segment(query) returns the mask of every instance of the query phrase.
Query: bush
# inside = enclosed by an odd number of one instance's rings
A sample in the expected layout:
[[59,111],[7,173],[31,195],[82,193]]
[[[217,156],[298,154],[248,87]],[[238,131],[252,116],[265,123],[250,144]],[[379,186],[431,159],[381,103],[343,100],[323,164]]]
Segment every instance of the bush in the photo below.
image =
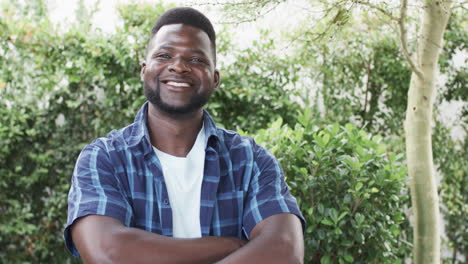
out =
[[[26,15],[18,19],[17,8],[6,4],[1,11],[0,24],[0,117],[0,263],[79,263],[65,249],[62,232],[66,221],[67,199],[71,176],[76,158],[83,147],[96,137],[103,136],[111,130],[129,124],[144,100],[139,74],[138,52],[143,48],[137,45],[148,40],[144,39],[134,45],[130,36],[124,29],[112,36],[78,26],[73,26],[61,35],[46,18]],[[152,5],[149,10],[155,16],[164,11],[163,5]],[[132,28],[128,27],[129,32],[136,33]]]
[[[62,231],[66,221],[67,207],[67,194],[74,165],[80,149],[97,137],[106,135],[110,130],[120,128],[132,122],[137,111],[145,100],[139,74],[140,64],[149,35],[149,30],[156,17],[169,7],[159,4],[152,4],[122,6],[119,10],[124,21],[122,28],[118,28],[115,34],[109,35],[93,30],[88,23],[75,25],[61,33],[46,18],[42,8],[32,8],[32,4],[21,1],[1,2],[0,17],[0,245],[0,263],[62,263],[79,262],[67,253],[62,236]],[[291,116],[283,87],[281,70],[269,69],[266,64],[260,67],[266,73],[274,73],[273,77],[256,72],[244,73],[237,71],[231,74],[222,69],[225,74],[222,95],[236,90],[231,101],[222,96],[213,96],[213,116],[230,127],[247,126],[250,131],[267,124],[282,114],[287,114],[284,118]],[[245,76],[245,80],[255,80],[257,85],[264,84],[261,94],[255,98],[255,84],[243,90],[232,86],[240,76]],[[224,110],[215,111],[217,104],[231,111],[225,120],[220,120]],[[264,110],[270,108],[270,104],[279,105],[280,113]],[[249,112],[262,110],[258,119]],[[258,57],[257,50],[248,52],[252,57]],[[36,0],[35,4],[44,5],[43,0]],[[245,116],[250,118],[239,120],[235,116]],[[242,52],[233,57],[235,62]],[[282,101],[268,100],[277,97]],[[293,104],[292,109],[297,109],[297,105]],[[240,107],[249,103],[250,107]]]
[[[259,129],[263,128],[281,116],[288,124],[293,125],[296,119],[296,114],[300,107],[292,98],[300,96],[293,86],[297,80],[298,68],[286,59],[275,56],[275,42],[264,33],[262,41],[255,41],[251,47],[241,51],[228,43],[219,45],[220,56],[235,58],[234,62],[221,64],[221,84],[208,105],[208,109],[217,123],[227,125],[229,129],[235,130],[242,129],[253,133]],[[221,37],[227,38],[222,33]]]
[[287,181],[293,193],[297,198],[301,209],[307,221],[306,240],[306,263],[401,263],[410,250],[410,245],[407,241],[410,233],[408,221],[405,217],[404,209],[409,200],[405,183],[406,167],[402,164],[403,154],[397,154],[398,150],[392,151],[383,143],[380,136],[372,136],[350,124],[343,126],[336,124],[320,127],[310,122],[310,111],[300,116],[294,129],[282,124],[282,120],[278,119],[267,129],[259,131],[255,137],[257,141],[271,150],[279,160],[284,169]]
[[449,258],[444,259],[444,263],[448,264],[465,263],[468,261],[468,169],[468,151],[468,144],[466,140],[462,142],[454,141],[451,137],[449,129],[445,127],[437,121],[433,138],[434,142],[434,159],[438,167],[438,171],[441,177],[439,190],[439,194],[441,201],[441,211],[443,214],[445,222],[445,233],[448,239],[448,246],[452,253]]

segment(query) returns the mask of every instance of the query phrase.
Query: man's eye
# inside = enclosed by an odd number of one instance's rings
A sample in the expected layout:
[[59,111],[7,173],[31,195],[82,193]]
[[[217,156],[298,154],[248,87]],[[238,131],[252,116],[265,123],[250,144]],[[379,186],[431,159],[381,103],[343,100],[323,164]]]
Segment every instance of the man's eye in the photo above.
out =
[[169,59],[172,57],[168,54],[157,54],[155,57],[155,58],[160,59]]
[[197,57],[194,57],[190,59],[191,62],[198,63],[204,63],[206,62],[202,59]]

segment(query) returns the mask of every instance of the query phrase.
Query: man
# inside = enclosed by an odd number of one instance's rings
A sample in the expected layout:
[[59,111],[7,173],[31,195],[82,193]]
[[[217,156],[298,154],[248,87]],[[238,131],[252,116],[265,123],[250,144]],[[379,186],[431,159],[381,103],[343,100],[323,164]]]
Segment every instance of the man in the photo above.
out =
[[201,13],[191,8],[175,8],[164,13],[155,23],[141,72],[145,95],[148,100],[139,111],[134,123],[118,131],[113,131],[105,138],[100,138],[84,148],[78,159],[73,175],[69,198],[68,222],[64,232],[67,248],[76,256],[80,255],[85,263],[303,263],[303,218],[285,183],[281,168],[273,156],[250,138],[216,127],[203,107],[220,82],[219,72],[215,69],[216,53],[215,33],[209,20]]

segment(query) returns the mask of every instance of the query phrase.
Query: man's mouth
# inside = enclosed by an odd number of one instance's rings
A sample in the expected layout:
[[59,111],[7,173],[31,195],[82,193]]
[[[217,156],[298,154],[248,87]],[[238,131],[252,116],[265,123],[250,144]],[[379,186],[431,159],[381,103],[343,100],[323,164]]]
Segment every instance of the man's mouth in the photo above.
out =
[[190,87],[190,84],[185,82],[180,82],[170,81],[166,81],[168,82],[164,82],[168,85],[178,87]]

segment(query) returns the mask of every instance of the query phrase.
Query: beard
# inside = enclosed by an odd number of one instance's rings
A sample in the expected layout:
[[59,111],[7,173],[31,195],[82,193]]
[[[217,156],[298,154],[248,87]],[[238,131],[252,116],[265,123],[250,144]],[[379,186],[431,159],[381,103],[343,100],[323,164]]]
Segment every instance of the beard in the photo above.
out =
[[198,110],[204,106],[208,101],[211,95],[211,91],[207,91],[203,93],[198,94],[194,94],[186,105],[180,106],[174,106],[167,103],[161,98],[160,88],[160,84],[159,80],[156,80],[156,89],[152,89],[145,81],[144,86],[144,92],[145,96],[149,102],[163,112],[170,115],[175,116],[181,116],[189,114],[194,112]]

